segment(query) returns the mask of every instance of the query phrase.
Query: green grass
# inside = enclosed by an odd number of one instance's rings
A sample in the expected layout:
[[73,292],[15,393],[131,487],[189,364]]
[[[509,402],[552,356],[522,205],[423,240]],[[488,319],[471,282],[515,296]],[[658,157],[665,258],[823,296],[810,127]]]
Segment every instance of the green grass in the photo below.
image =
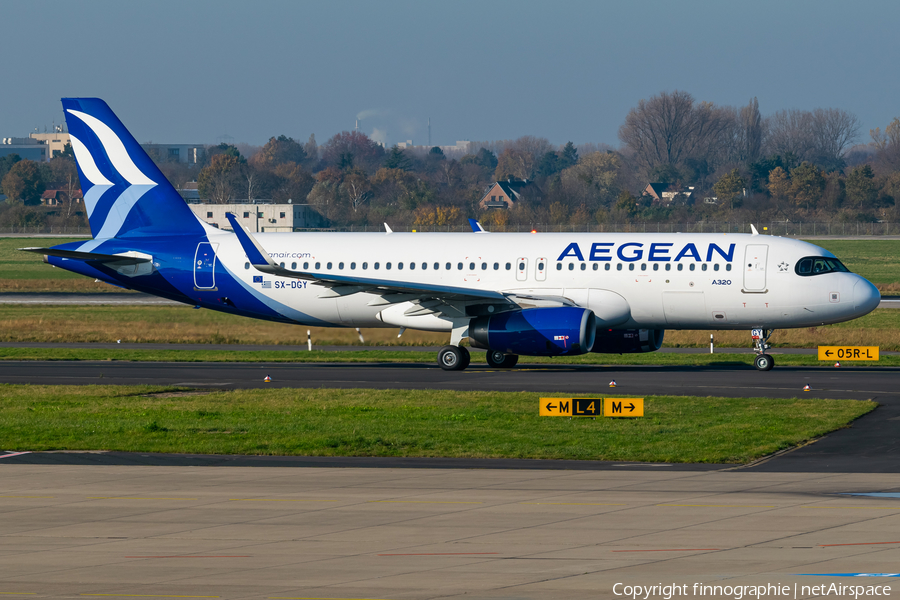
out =
[[0,279],[28,280],[33,279],[83,279],[83,276],[61,269],[55,269],[43,263],[41,254],[17,251],[18,248],[29,247],[48,247],[76,241],[85,241],[85,238],[0,238]]
[[809,242],[826,249],[833,253],[852,271],[859,274],[875,284],[883,285],[900,282],[900,240],[809,240]]
[[[145,349],[19,348],[0,347],[0,360],[179,362],[210,362],[315,363],[395,363],[436,364],[437,353],[428,351],[367,350],[351,351],[274,351]],[[603,354],[589,354],[567,357],[521,357],[519,367],[526,365],[598,365],[717,366],[725,367],[752,366],[754,354],[684,354],[657,352],[653,353],[617,355]],[[816,355],[778,354],[777,349],[772,350],[777,366],[832,366],[831,362],[818,361]],[[900,367],[900,355],[882,355],[879,361],[844,361],[844,366],[871,366]],[[472,364],[484,364],[486,355],[482,352],[472,351]]]
[[874,402],[804,398],[784,399],[753,398],[745,399],[658,396],[646,398],[644,419],[589,419],[543,418],[538,416],[539,393],[374,390],[288,389],[221,391],[178,395],[174,388],[103,386],[28,386],[4,385],[0,387],[0,438],[7,450],[108,450],[142,452],[273,455],[486,457],[672,462],[743,463],[836,430],[876,407]]

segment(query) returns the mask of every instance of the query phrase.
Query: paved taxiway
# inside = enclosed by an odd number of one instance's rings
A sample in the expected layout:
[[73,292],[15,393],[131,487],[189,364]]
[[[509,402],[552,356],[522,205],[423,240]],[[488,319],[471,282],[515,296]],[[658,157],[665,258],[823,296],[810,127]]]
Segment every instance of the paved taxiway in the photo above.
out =
[[900,586],[899,579],[803,575],[857,572],[894,573],[899,559],[900,498],[843,495],[900,490],[900,475],[789,474],[732,472],[675,472],[662,467],[608,471],[525,471],[519,470],[274,468],[113,466],[104,467],[15,465],[0,460],[0,565],[0,594],[10,597],[185,597],[270,599],[301,598],[553,598],[612,598],[615,583],[637,584],[816,585],[832,583]]

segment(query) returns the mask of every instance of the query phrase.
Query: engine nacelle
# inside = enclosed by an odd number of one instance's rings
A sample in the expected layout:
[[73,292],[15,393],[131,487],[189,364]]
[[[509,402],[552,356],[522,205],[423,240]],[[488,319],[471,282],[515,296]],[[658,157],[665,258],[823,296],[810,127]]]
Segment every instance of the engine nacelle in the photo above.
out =
[[591,310],[575,307],[549,307],[526,309],[501,313],[494,315],[477,317],[469,323],[469,339],[479,347],[509,354],[539,356],[577,355],[591,351],[596,333],[596,318]]
[[659,350],[663,342],[664,330],[648,329],[610,329],[602,327],[597,330],[592,352],[615,354],[652,352]]

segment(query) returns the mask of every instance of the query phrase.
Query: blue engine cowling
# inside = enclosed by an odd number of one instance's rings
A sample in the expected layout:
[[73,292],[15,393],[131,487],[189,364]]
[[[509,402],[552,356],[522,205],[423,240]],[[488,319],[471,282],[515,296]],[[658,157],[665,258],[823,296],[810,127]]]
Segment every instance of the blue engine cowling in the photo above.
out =
[[614,354],[655,352],[662,346],[664,335],[664,330],[646,329],[609,329],[601,326],[596,333],[595,342],[592,349],[593,353],[605,353]]
[[494,315],[477,317],[469,323],[469,339],[478,347],[509,354],[539,356],[580,355],[591,351],[596,333],[596,321],[593,311],[575,307],[535,308],[506,312]]

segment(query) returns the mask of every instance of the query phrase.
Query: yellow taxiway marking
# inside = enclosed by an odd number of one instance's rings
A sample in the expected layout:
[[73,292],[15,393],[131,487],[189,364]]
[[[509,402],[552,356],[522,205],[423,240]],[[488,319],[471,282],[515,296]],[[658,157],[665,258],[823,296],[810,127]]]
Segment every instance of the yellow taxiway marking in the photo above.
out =
[[415,501],[393,500],[377,500],[375,501],[367,501],[370,503],[411,503],[434,504],[484,504],[481,502],[474,502],[452,501]]
[[267,499],[245,498],[233,498],[228,501],[262,502],[336,502],[339,500],[329,499]]
[[561,505],[584,506],[628,506],[624,503],[575,503],[553,502],[523,502],[518,504],[529,505]]
[[89,499],[103,499],[126,500],[198,500],[198,498],[170,497],[89,497]]
[[722,505],[700,504],[657,504],[656,507],[712,507],[735,508],[778,508],[773,505]]

